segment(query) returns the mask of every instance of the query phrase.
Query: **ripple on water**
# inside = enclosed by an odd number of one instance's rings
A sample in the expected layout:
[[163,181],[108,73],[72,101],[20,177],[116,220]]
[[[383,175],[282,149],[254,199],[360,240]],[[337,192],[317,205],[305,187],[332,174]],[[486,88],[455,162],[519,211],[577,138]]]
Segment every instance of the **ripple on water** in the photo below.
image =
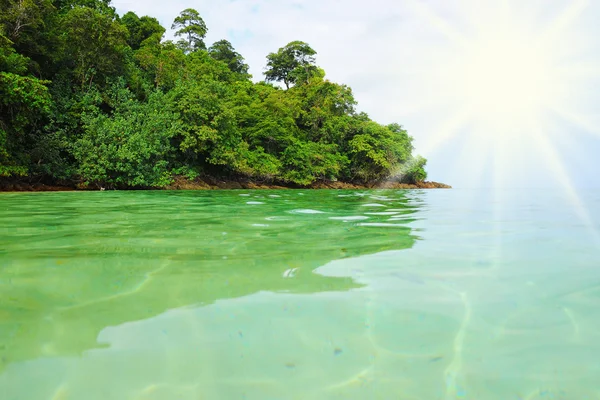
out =
[[389,216],[398,214],[400,212],[394,211],[386,211],[384,212],[365,212],[365,215],[386,216]]
[[297,210],[293,210],[289,211],[289,213],[302,214],[324,214],[325,212],[317,210],[309,209],[295,209]]
[[405,221],[412,222],[418,220],[422,218],[417,218],[411,215],[396,215],[398,216],[393,216],[388,219],[388,221]]
[[251,205],[260,205],[265,204],[264,202],[254,201],[248,201],[250,202],[246,202],[246,204]]
[[374,196],[369,196],[370,199],[382,201],[391,201],[395,200],[395,199],[387,197],[388,196],[382,196],[372,195]]
[[370,203],[361,205],[363,207],[386,207],[385,205],[377,203]]
[[406,225],[404,224],[388,223],[358,223],[357,226],[362,226],[381,227],[405,227],[406,229]]
[[339,217],[329,217],[330,220],[341,220],[346,221],[361,220],[365,220],[370,218],[366,216],[341,216]]
[[284,221],[289,220],[289,218],[277,216],[272,216],[268,217],[265,217],[265,220],[270,221]]

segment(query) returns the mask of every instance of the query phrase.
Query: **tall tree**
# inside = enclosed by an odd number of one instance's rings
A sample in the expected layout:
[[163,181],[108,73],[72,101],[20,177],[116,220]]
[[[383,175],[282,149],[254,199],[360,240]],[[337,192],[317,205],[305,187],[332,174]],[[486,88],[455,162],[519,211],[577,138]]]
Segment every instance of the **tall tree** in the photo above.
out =
[[204,39],[208,30],[204,21],[195,9],[188,8],[182,11],[178,17],[176,17],[172,25],[171,29],[177,29],[175,36],[183,36],[187,37],[187,51],[193,51],[201,49],[205,50],[206,46],[204,42]]
[[147,16],[138,17],[134,12],[127,12],[121,19],[121,23],[126,26],[129,33],[127,41],[130,46],[133,50],[139,49],[144,41],[150,39],[160,42],[166,29],[160,25],[159,21],[155,18]]
[[[425,160],[412,155],[412,139],[399,124],[379,125],[363,113],[357,113],[351,88],[324,80],[325,72],[315,65],[315,51],[306,42],[294,41],[268,55],[264,82],[252,83],[245,60],[226,39],[217,41],[205,52],[206,25],[196,10],[186,9],[175,20],[172,27],[181,38],[179,45],[162,39],[164,29],[155,18],[128,13],[119,18],[109,0],[0,0],[0,184],[17,176],[109,187],[163,187],[176,175],[191,179],[199,174],[216,177],[263,179],[307,185],[319,180],[337,180],[369,182],[390,178],[410,182],[425,179]],[[280,82],[290,90],[283,90],[272,82]]]
[[267,57],[267,68],[264,74],[266,82],[273,81],[283,82],[288,90],[291,84],[304,83],[308,82],[318,71],[315,60],[316,51],[310,47],[307,43],[300,41],[294,41],[289,43],[284,47],[280,48],[277,53],[270,53]]
[[63,60],[72,67],[76,79],[82,89],[86,85],[91,85],[97,75],[118,75],[121,71],[124,59],[124,52],[127,46],[126,42],[127,32],[126,28],[114,20],[111,16],[103,14],[93,9],[85,7],[77,7],[70,10],[63,19],[63,28],[65,33],[63,43]]
[[214,43],[208,50],[210,55],[213,59],[221,61],[228,65],[229,69],[233,72],[244,74],[248,73],[249,66],[244,62],[244,58],[237,52],[235,50],[230,42],[226,40],[221,40]]
[[148,40],[146,40],[140,49],[136,52],[135,56],[140,66],[148,75],[150,80],[156,88],[160,88],[164,90],[169,90],[173,88],[177,80],[186,72],[184,67],[186,56],[173,42],[169,41],[162,43],[153,43]]

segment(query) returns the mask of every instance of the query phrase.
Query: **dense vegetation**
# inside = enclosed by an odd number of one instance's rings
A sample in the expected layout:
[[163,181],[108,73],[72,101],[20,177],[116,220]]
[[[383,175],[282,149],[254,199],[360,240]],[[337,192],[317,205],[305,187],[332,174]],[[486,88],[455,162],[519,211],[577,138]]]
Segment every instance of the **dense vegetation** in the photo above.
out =
[[120,17],[108,0],[0,0],[0,179],[26,178],[77,184],[83,187],[165,187],[176,177],[193,178],[203,176],[308,185],[321,179],[363,183],[395,177],[408,183],[426,179],[424,158],[412,156],[412,139],[399,124],[381,125],[355,110],[356,103],[350,87],[325,80],[325,72],[316,65],[315,52],[306,42],[294,41],[267,56],[264,82],[252,83],[245,60],[226,39],[207,46],[204,39],[208,28],[196,10],[183,10],[171,25],[178,42],[162,40],[166,29],[154,18],[129,12]]

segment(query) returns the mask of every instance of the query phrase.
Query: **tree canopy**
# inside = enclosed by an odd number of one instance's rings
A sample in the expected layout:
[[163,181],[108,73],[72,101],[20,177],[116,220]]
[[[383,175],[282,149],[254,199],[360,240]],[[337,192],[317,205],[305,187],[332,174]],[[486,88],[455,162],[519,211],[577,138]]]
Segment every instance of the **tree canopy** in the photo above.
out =
[[179,16],[176,17],[172,25],[171,29],[177,29],[174,36],[183,36],[187,38],[187,42],[184,42],[184,49],[188,51],[205,50],[206,46],[204,42],[204,39],[208,31],[207,27],[204,21],[196,10],[189,8],[182,11]]
[[237,52],[235,50],[230,42],[226,40],[221,40],[214,43],[208,50],[210,56],[216,60],[226,63],[230,70],[237,73],[244,74],[248,74],[249,66],[245,62],[244,58]]
[[315,59],[316,51],[311,48],[307,43],[300,41],[294,41],[281,48],[275,53],[270,53],[267,57],[267,68],[265,73],[266,81],[276,81],[283,82],[288,90],[291,84],[302,83],[308,83],[311,77],[317,74],[318,70],[315,64]]
[[228,40],[219,40],[206,47],[207,27],[199,12],[192,9],[183,10],[170,27],[181,40],[176,43],[163,39],[166,30],[155,18],[128,12],[119,17],[109,0],[0,0],[1,9],[0,20],[0,179],[26,179],[65,183],[86,187],[133,188],[166,187],[175,179],[203,176],[224,179],[243,179],[304,186],[320,181],[374,182],[390,178],[412,183],[426,179],[425,159],[413,156],[412,138],[400,124],[381,125],[356,110],[357,104],[351,88],[326,79],[324,70],[317,65],[316,51],[305,42],[294,41],[267,55],[264,82],[252,82],[245,59]]

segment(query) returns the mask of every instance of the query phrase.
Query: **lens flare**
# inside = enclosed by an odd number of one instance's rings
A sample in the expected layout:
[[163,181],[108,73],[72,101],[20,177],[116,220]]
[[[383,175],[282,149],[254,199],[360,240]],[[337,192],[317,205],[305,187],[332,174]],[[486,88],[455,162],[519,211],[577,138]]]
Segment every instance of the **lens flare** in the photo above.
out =
[[[440,93],[437,98],[428,97],[428,109],[421,112],[439,116],[441,108],[449,117],[441,119],[427,137],[419,143],[419,152],[429,157],[455,140],[468,140],[457,156],[459,163],[468,160],[476,165],[466,169],[471,175],[460,178],[465,180],[482,179],[481,168],[485,165],[491,165],[492,188],[510,187],[512,180],[527,173],[536,172],[554,177],[554,184],[562,189],[584,223],[588,225],[596,238],[600,238],[572,182],[552,135],[560,134],[561,138],[570,133],[551,125],[556,117],[562,118],[595,136],[600,136],[600,132],[593,118],[583,112],[575,105],[584,92],[590,91],[589,82],[600,79],[600,70],[594,62],[586,63],[580,55],[589,53],[590,42],[578,29],[578,23],[590,5],[588,0],[569,1],[560,12],[550,15],[544,1],[529,2],[525,5],[517,0],[500,0],[493,2],[474,0],[458,1],[459,8],[444,12],[455,13],[448,20],[436,14],[424,2],[409,0],[414,15],[443,40],[439,47],[432,46],[424,62],[414,61],[411,69],[420,71],[423,82],[423,93]],[[415,102],[419,104],[422,99],[417,94]]]

